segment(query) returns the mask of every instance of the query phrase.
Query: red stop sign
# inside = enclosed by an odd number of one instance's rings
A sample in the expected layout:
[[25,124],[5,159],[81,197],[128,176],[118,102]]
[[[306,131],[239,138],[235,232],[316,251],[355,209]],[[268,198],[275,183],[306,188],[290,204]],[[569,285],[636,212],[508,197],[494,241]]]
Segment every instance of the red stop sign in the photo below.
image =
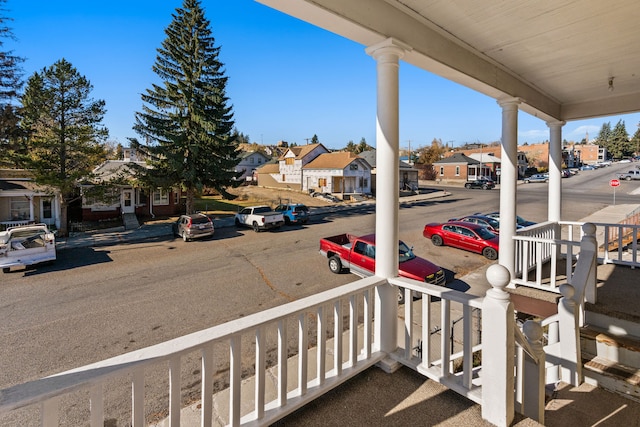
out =
[[620,186],[620,181],[617,179],[611,179],[610,181],[610,185],[611,187],[615,187]]

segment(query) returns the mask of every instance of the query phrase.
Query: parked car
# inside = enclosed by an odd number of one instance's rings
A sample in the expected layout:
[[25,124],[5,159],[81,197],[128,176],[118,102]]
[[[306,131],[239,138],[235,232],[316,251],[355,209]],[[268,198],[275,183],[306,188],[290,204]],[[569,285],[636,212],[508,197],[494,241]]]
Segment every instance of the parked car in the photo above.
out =
[[548,174],[535,174],[531,176],[523,179],[524,183],[545,183],[549,182],[549,178]]
[[465,188],[470,189],[482,189],[487,190],[495,188],[495,182],[491,180],[485,179],[479,179],[477,180],[465,183]]
[[[519,216],[516,216],[516,228],[522,228],[537,224],[535,223],[537,222],[530,221],[523,218]],[[498,221],[500,220],[500,216],[499,212],[491,212],[484,215],[497,219]]]
[[[368,277],[375,274],[375,255],[376,251],[374,234],[358,237],[348,234],[341,234],[320,239],[320,254],[328,260],[329,269],[334,273],[338,274],[345,270],[362,277]],[[446,281],[444,270],[440,267],[425,259],[415,255],[410,247],[403,242],[399,240],[398,251],[399,271],[400,276],[436,285],[444,286]],[[405,297],[404,288],[398,288],[398,302],[403,305]],[[414,293],[412,297],[419,297],[419,293]]]
[[423,231],[423,236],[431,240],[435,246],[440,246],[445,245],[481,254],[488,259],[492,260],[496,260],[498,256],[499,235],[480,225],[466,222],[456,221],[455,222],[437,223],[426,224]]
[[4,273],[8,273],[12,267],[24,267],[41,263],[56,261],[55,234],[48,229],[47,224],[33,224],[23,226],[11,227],[4,231],[0,232],[0,267]]
[[298,203],[295,204],[291,203],[287,203],[285,204],[281,204],[276,207],[274,211],[282,213],[284,218],[285,224],[304,224],[308,222],[309,218],[309,209],[306,205]]
[[482,225],[486,227],[491,231],[497,233],[499,232],[499,220],[491,217],[480,214],[472,214],[474,215],[469,215],[459,218],[454,218],[449,220],[449,222],[457,221],[468,222],[477,224]]
[[276,229],[280,228],[285,223],[283,213],[272,210],[269,206],[263,205],[265,206],[259,206],[245,207],[239,212],[235,214],[234,222],[237,227],[244,226],[251,227],[256,232],[263,230]]
[[584,165],[579,168],[580,171],[595,170],[596,168],[592,165]]
[[185,215],[181,215],[175,223],[173,223],[173,234],[182,238],[186,242],[196,238],[212,236],[214,233],[214,225],[212,221],[208,216],[201,213],[194,213],[196,214]]

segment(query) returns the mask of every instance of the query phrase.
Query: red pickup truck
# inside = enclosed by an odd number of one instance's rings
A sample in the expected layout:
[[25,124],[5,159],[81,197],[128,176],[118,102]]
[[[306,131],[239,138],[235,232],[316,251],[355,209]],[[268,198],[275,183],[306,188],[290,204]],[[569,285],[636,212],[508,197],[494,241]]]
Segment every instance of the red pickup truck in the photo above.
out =
[[[339,274],[345,269],[361,277],[366,277],[374,275],[375,269],[375,234],[358,237],[348,234],[343,234],[320,239],[320,254],[328,259],[329,269],[334,273]],[[437,285],[444,285],[446,280],[443,269],[427,260],[416,256],[404,242],[399,241],[399,276]],[[399,288],[398,303],[404,303],[404,289]]]

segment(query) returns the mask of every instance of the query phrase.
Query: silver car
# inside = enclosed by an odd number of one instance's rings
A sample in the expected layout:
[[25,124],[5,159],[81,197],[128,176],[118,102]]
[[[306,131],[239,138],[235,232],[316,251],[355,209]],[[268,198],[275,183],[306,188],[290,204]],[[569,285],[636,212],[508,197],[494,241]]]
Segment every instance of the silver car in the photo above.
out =
[[173,225],[173,232],[175,236],[180,236],[186,242],[195,238],[211,236],[214,234],[214,224],[208,216],[200,213],[185,215],[180,216],[178,220]]

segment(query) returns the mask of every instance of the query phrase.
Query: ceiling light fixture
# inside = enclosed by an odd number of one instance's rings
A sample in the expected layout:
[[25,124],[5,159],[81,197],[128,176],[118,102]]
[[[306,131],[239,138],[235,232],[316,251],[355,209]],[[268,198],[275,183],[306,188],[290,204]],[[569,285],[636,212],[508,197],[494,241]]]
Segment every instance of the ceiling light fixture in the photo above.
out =
[[609,92],[613,92],[614,90],[613,82],[614,78],[615,77],[610,77],[608,81],[608,90]]

